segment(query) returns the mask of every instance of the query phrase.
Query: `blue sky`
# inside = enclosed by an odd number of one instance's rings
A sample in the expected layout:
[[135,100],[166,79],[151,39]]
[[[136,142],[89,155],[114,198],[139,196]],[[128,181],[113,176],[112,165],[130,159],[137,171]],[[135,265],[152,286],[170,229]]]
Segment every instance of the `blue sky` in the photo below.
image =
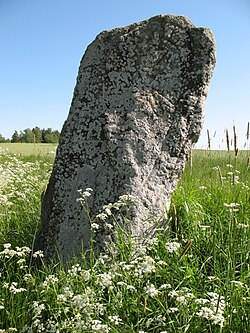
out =
[[211,84],[206,107],[206,116],[202,134],[196,147],[207,148],[206,128],[209,128],[212,138],[216,130],[216,134],[212,141],[212,148],[226,148],[223,131],[228,128],[231,136],[234,121],[238,135],[239,147],[243,148],[246,138],[246,132],[247,124],[250,119],[250,46],[249,38],[250,34],[250,0],[128,0],[124,1],[108,0],[0,0],[0,133],[6,137],[11,137],[14,131],[37,126],[44,128],[50,127],[60,130],[68,114],[80,61],[87,46],[96,36],[100,31],[126,25],[160,14],[167,14],[186,15],[197,26],[208,27],[214,32],[217,43],[217,64]]

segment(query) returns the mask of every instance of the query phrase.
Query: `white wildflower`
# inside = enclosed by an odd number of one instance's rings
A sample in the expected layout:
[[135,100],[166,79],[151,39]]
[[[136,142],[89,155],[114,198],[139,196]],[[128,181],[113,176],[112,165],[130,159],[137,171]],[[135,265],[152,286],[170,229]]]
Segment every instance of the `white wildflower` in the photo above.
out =
[[211,302],[207,299],[199,298],[198,297],[195,301],[196,304],[200,304],[203,305],[207,303],[209,303]]
[[200,229],[203,231],[209,230],[211,227],[212,226],[203,225],[199,225]]
[[176,301],[180,303],[185,305],[186,303],[187,305],[187,300],[185,296],[183,295],[179,296],[177,296],[176,299]]
[[112,206],[112,204],[107,204],[109,205],[104,205],[103,208],[104,212],[105,210],[106,215],[111,216],[112,214],[111,210]]
[[99,225],[96,223],[92,223],[91,226],[91,230],[93,231],[97,231],[99,229]]
[[175,290],[173,290],[169,292],[168,295],[169,296],[173,298],[178,296],[180,294]]
[[89,281],[91,276],[91,271],[89,270],[83,270],[81,273],[81,275],[85,281]]
[[71,299],[74,295],[74,294],[70,288],[68,287],[66,287],[62,290],[64,291],[64,295],[69,299]]
[[113,225],[109,223],[105,223],[105,228],[111,230],[115,227]]
[[71,267],[72,268],[68,270],[68,274],[71,276],[77,276],[79,273],[80,272],[82,271],[81,266],[78,264],[74,265]]
[[105,307],[102,303],[96,302],[94,304],[95,313],[101,315],[99,316],[103,316],[105,311]]
[[230,209],[235,208],[241,207],[240,206],[240,204],[236,203],[229,203],[231,204],[224,203],[224,206],[228,208],[232,208]]
[[208,292],[207,295],[209,298],[209,300],[203,299],[199,299],[195,300],[196,304],[207,304],[207,306],[205,307],[201,307],[199,311],[195,314],[206,319],[210,321],[214,324],[219,326],[222,327],[224,326],[225,319],[223,316],[224,311],[225,307],[225,302],[224,297],[214,292]]
[[122,202],[127,203],[125,204],[130,203],[136,203],[138,200],[139,199],[135,196],[129,194],[127,195],[123,195],[119,197],[119,200]]
[[86,188],[86,190],[84,191],[81,189],[77,190],[78,194],[79,193],[81,197],[76,199],[76,201],[81,202],[86,202],[87,198],[91,196],[91,192],[94,191],[90,188]]
[[159,292],[153,284],[151,284],[146,287],[144,289],[147,296],[154,298],[158,296]]
[[131,285],[127,285],[127,287],[126,287],[128,291],[137,291],[135,287]]
[[40,258],[44,257],[43,251],[39,250],[33,253],[33,255],[34,258],[40,257]]
[[58,294],[57,296],[57,300],[60,302],[66,302],[67,300],[67,296],[64,294]]
[[41,305],[39,302],[35,301],[33,303],[32,309],[33,307],[33,312],[35,317],[37,317],[41,314],[44,309],[45,311],[45,306],[42,302]]
[[72,301],[71,301],[74,308],[78,309],[79,310],[84,309],[82,308],[86,307],[86,301],[88,301],[88,299],[87,299],[85,294],[79,294],[74,296],[73,295]]
[[104,213],[100,213],[96,215],[96,218],[102,221],[105,221],[107,219],[108,215]]
[[4,288],[9,289],[10,292],[14,294],[15,294],[26,291],[28,290],[24,288],[18,288],[18,283],[16,282],[12,282],[11,284],[7,283],[4,283],[3,286]]
[[112,286],[112,282],[113,276],[111,272],[107,272],[97,275],[97,283],[101,285],[104,289],[105,287],[110,288]]
[[107,325],[103,324],[102,324],[100,320],[92,320],[91,323],[91,328],[94,332],[107,333],[111,330],[110,329]]
[[176,301],[182,304],[187,304],[188,302],[189,301],[194,298],[194,297],[193,293],[189,292],[189,289],[184,287],[179,290],[173,290],[168,293],[168,296],[172,297],[170,298],[175,298]]
[[158,324],[160,325],[164,325],[166,321],[166,317],[162,315],[158,315],[155,319]]
[[172,253],[178,251],[181,246],[181,244],[177,242],[173,241],[169,241],[171,242],[167,242],[165,246],[167,251],[170,253]]
[[50,275],[46,277],[45,281],[41,284],[42,288],[47,289],[50,284],[53,285],[57,282],[58,282],[58,278],[54,275]]
[[156,268],[155,264],[155,260],[151,257],[149,256],[146,256],[142,257],[142,259],[143,261],[138,264],[137,269],[136,271],[140,274],[138,275],[141,276],[146,273],[150,273],[155,272]]
[[197,316],[202,317],[213,322],[215,325],[219,325],[221,327],[225,326],[224,325],[225,318],[219,313],[214,312],[211,308],[207,307],[202,307],[196,314]]
[[219,278],[215,276],[209,276],[206,278],[210,281],[219,280]]
[[236,287],[240,287],[241,288],[245,287],[245,284],[243,282],[239,281],[232,280],[231,283],[235,285]]
[[249,225],[241,223],[237,223],[236,226],[237,229],[244,229],[249,228]]
[[163,284],[159,287],[159,291],[160,290],[170,289],[171,287],[171,285],[169,284]]
[[217,299],[221,296],[215,292],[207,292],[207,295],[212,298],[215,299],[213,298]]
[[18,260],[17,263],[18,264],[20,269],[24,269],[25,268],[29,266],[25,265],[26,264],[26,260],[23,258],[22,258]]
[[176,307],[172,307],[168,309],[167,312],[168,313],[174,313],[179,311],[180,310]]
[[16,250],[16,256],[20,257],[25,256],[31,252],[32,252],[31,248],[27,247],[28,246],[18,247],[17,245]]
[[122,322],[121,318],[118,317],[120,316],[115,315],[113,316],[108,316],[108,318],[112,324],[113,323],[114,325],[118,325],[122,324]]
[[156,237],[154,237],[148,240],[147,241],[147,245],[151,247],[151,246],[155,246],[158,245],[159,241],[160,240]]
[[126,285],[128,284],[123,281],[119,281],[118,280],[117,285],[122,286],[128,286]]

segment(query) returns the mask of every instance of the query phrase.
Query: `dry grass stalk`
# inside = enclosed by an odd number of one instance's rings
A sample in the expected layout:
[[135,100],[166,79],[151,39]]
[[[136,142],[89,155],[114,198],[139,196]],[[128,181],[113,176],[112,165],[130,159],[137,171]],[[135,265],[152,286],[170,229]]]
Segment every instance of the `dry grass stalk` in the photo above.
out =
[[218,166],[217,168],[219,177],[221,184],[222,186],[223,184],[223,178],[220,167]]
[[247,130],[246,136],[247,142],[247,149],[249,149],[249,144],[250,130],[250,124],[248,121]]
[[173,223],[174,232],[177,233],[179,228],[179,224],[178,220],[176,207],[174,203],[172,206],[172,216],[174,224]]
[[179,257],[180,260],[187,252],[190,248],[193,242],[192,238],[191,240],[188,241],[182,251]]
[[237,157],[238,153],[237,142],[237,138],[235,125],[233,125],[233,129],[234,139],[234,149],[235,157]]
[[215,313],[217,314],[219,309],[219,305],[221,300],[221,295],[218,295],[218,298],[216,308],[216,312]]
[[226,130],[226,138],[227,150],[230,151],[230,146],[229,133],[227,127]]
[[211,147],[211,140],[210,136],[209,129],[207,129],[207,133],[208,143],[208,148],[210,151]]

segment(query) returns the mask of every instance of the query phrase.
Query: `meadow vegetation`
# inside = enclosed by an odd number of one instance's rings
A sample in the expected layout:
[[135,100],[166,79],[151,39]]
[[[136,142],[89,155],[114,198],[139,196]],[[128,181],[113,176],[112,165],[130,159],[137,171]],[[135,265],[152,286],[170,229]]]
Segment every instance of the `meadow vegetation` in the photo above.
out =
[[14,154],[18,157],[22,157],[27,156],[32,160],[48,158],[51,162],[54,158],[57,145],[58,144],[44,143],[13,143],[7,142],[9,143],[0,143],[0,150],[2,151],[7,150],[9,154]]
[[[2,148],[0,154],[0,332],[62,332],[163,333],[188,332],[192,333],[213,332],[250,332],[250,230],[249,151],[238,151],[236,156],[232,151],[193,151],[193,156],[187,165],[177,189],[172,198],[170,210],[165,212],[165,224],[146,246],[137,246],[117,227],[117,251],[113,257],[102,255],[87,262],[83,253],[82,259],[76,259],[63,268],[60,263],[52,266],[45,263],[41,252],[33,252],[33,242],[40,220],[40,197],[49,179],[54,157],[54,147],[50,146],[48,152],[40,153],[11,152]],[[106,223],[105,219],[118,207],[133,204],[124,197],[118,203],[105,206],[102,213],[95,220],[91,221],[93,236],[100,223]],[[94,194],[89,190],[84,189],[79,195],[83,209],[87,209],[88,197]],[[41,257],[42,265],[37,267],[32,262],[34,257]]]

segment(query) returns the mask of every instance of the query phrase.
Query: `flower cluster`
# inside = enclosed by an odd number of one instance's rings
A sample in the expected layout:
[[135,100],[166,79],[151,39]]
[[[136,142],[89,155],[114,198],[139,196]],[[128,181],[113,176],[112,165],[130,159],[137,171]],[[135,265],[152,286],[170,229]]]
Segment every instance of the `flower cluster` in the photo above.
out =
[[172,253],[176,252],[180,249],[181,245],[179,242],[172,241],[168,241],[170,242],[167,242],[165,247],[168,253]]
[[82,203],[86,203],[87,199],[91,196],[91,192],[94,191],[90,188],[86,188],[86,190],[84,191],[81,189],[77,190],[78,194],[79,192],[80,198],[75,199],[77,200],[77,201]]
[[202,298],[195,299],[197,304],[205,305],[207,306],[201,306],[201,308],[196,313],[197,316],[202,317],[206,319],[216,325],[218,325],[221,327],[225,326],[224,325],[225,321],[224,313],[226,304],[223,296],[220,295],[214,292],[208,292],[207,295],[208,298],[204,299]]
[[113,203],[110,203],[106,205],[103,206],[102,210],[98,215],[97,213],[96,219],[98,219],[102,221],[104,221],[109,218],[108,217],[113,215],[113,212],[119,211],[122,207],[129,207],[137,202],[137,198],[135,196],[131,195],[127,194],[129,195],[124,195],[120,196],[118,201],[112,204]]

